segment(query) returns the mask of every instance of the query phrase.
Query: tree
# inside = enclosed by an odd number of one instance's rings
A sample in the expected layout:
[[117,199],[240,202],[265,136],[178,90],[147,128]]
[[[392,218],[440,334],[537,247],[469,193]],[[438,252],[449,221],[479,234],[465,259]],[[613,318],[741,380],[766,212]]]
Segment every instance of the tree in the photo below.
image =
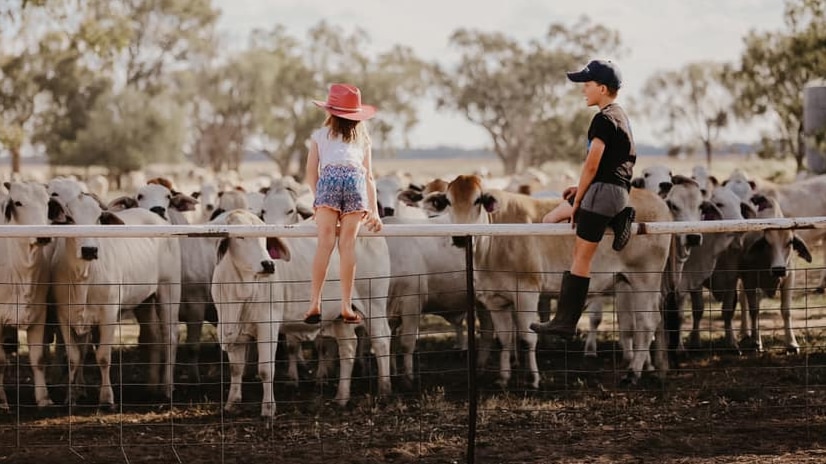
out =
[[552,24],[543,40],[532,40],[526,46],[499,32],[485,32],[462,29],[455,31],[449,41],[461,54],[459,64],[451,69],[437,68],[436,80],[439,91],[438,107],[459,111],[470,121],[483,127],[490,136],[494,151],[502,162],[506,173],[514,173],[524,168],[527,163],[551,159],[581,158],[586,149],[583,142],[590,112],[582,107],[578,88],[567,82],[565,72],[579,69],[594,55],[617,55],[621,53],[619,34],[583,18],[570,29],[561,24]]
[[805,154],[803,126],[803,88],[812,80],[826,76],[826,12],[826,5],[820,0],[787,0],[784,13],[785,30],[773,32],[750,32],[744,39],[745,47],[739,63],[728,69],[727,75],[729,83],[737,96],[735,109],[737,116],[747,121],[759,116],[770,116],[776,121],[779,137],[785,152],[795,156],[798,172],[804,170],[803,160]]
[[170,96],[162,94],[151,96],[130,87],[118,94],[106,94],[98,98],[90,114],[87,126],[78,132],[76,141],[69,143],[61,163],[80,166],[97,165],[107,166],[112,174],[117,176],[130,171],[140,169],[153,162],[174,162],[181,159],[184,134],[184,118],[183,110]]
[[[731,94],[724,82],[724,64],[709,62],[697,62],[688,64],[677,70],[659,72],[651,76],[644,85],[642,104],[646,109],[650,122],[672,141],[681,140],[686,144],[696,140],[700,141],[705,151],[708,169],[711,169],[713,149],[719,141],[720,131],[728,125],[728,115],[732,102]],[[667,111],[668,118],[662,118]]]

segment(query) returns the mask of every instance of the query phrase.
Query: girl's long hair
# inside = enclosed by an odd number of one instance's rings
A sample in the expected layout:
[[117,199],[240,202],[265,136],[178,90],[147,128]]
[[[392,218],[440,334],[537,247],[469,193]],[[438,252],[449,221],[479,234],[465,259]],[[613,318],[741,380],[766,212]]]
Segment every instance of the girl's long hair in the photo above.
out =
[[353,143],[361,145],[371,142],[366,126],[363,122],[350,120],[333,115],[328,113],[324,126],[329,128],[329,138],[335,138],[340,137],[344,143]]

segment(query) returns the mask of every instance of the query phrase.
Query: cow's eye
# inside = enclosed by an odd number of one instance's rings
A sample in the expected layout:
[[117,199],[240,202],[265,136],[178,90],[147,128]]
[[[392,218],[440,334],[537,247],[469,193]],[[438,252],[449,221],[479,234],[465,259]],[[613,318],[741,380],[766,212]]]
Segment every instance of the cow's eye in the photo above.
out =
[[294,209],[290,209],[287,213],[289,215],[294,214],[295,210]]
[[57,197],[59,196],[57,192],[53,192],[52,194],[51,192],[51,197]]
[[14,205],[17,207],[21,207],[23,206],[22,202],[18,201],[14,201]]
[[137,196],[137,200],[140,201],[143,199],[143,196],[144,195],[140,194]]

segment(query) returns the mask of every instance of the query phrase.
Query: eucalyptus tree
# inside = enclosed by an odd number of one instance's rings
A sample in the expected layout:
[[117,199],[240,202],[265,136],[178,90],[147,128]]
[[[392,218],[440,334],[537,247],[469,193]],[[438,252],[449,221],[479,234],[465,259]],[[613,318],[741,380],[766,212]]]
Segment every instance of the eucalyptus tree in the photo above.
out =
[[803,124],[803,88],[814,79],[823,79],[826,74],[826,6],[822,0],[787,0],[784,12],[784,30],[764,32],[752,31],[744,38],[744,48],[739,61],[728,70],[728,81],[736,96],[735,107],[737,116],[746,120],[761,116],[769,116],[775,123],[777,137],[769,137],[779,142],[784,153],[794,155],[798,171],[804,170],[803,160],[805,154]]
[[682,140],[685,145],[689,145],[698,140],[705,150],[707,166],[711,167],[714,148],[719,141],[722,130],[728,125],[733,99],[730,91],[724,82],[724,64],[715,62],[693,62],[675,70],[661,71],[650,76],[645,83],[641,103],[646,109],[645,113],[652,126],[672,140]]
[[580,88],[567,82],[566,71],[579,70],[589,59],[599,56],[622,56],[621,40],[618,33],[583,17],[575,25],[551,24],[544,37],[523,43],[502,33],[463,29],[455,30],[449,44],[459,51],[460,57],[457,64],[437,66],[435,79],[439,92],[438,107],[458,111],[471,122],[480,126],[488,133],[495,152],[502,162],[506,173],[514,173],[533,163],[554,159],[580,159],[584,156],[587,122],[592,112],[582,105]]

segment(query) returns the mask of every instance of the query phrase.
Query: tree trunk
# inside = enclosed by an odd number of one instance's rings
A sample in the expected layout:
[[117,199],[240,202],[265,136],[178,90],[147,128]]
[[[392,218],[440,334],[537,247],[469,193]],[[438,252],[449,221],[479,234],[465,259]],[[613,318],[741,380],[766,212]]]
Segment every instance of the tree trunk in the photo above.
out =
[[706,153],[707,169],[710,171],[712,167],[712,145],[710,141],[711,140],[704,140],[703,142]]
[[797,146],[795,152],[795,159],[796,163],[797,173],[800,173],[807,169],[804,167],[805,150],[805,136],[803,128],[803,124],[801,123],[798,128],[797,137]]
[[11,171],[13,175],[19,174],[21,169],[21,155],[19,146],[10,146],[11,158]]
[[502,162],[505,175],[511,175],[521,171],[523,168],[523,161],[521,153],[507,153],[501,157]]

